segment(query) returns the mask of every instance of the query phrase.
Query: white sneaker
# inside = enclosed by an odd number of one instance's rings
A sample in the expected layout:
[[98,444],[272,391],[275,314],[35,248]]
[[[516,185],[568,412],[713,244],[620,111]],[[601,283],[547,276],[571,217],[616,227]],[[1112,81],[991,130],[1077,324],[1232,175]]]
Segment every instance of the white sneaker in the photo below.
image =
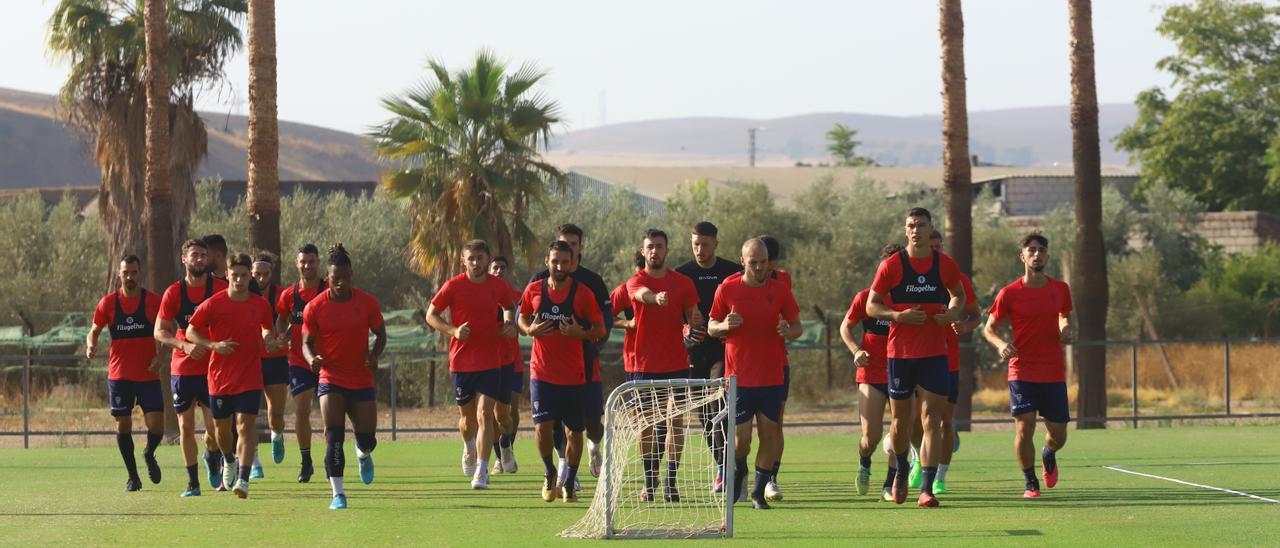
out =
[[501,474],[504,472],[503,463],[499,460],[494,462],[493,466],[491,467],[490,474],[493,475]]
[[500,461],[495,464],[495,469],[498,469],[499,464],[504,472],[512,475],[518,471],[518,466],[513,449],[509,447],[502,453]]
[[463,475],[467,477],[471,477],[475,475],[477,464],[477,457],[473,454],[469,453],[464,449],[461,461]]
[[472,480],[471,485],[472,489],[488,489],[488,483],[489,477],[488,472],[482,469],[477,469]]
[[225,488],[230,488],[236,485],[238,477],[238,467],[233,463],[226,463],[224,460],[223,469],[223,484]]
[[771,502],[783,501],[783,495],[775,481],[769,481],[765,487],[765,500]]
[[247,498],[249,490],[249,482],[243,479],[239,479],[235,484],[233,491],[235,495],[239,498],[243,499]]
[[592,444],[591,450],[589,453],[589,462],[590,472],[593,477],[599,477],[601,470],[602,457],[598,445]]

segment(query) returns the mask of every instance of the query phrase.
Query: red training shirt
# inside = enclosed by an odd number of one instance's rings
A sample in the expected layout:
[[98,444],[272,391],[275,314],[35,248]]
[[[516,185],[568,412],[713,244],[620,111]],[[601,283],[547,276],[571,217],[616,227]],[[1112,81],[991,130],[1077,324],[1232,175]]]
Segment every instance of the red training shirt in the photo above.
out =
[[196,328],[213,342],[234,341],[237,345],[232,353],[225,355],[210,351],[211,358],[208,367],[208,387],[211,396],[227,396],[264,389],[261,367],[261,354],[264,348],[261,329],[269,329],[272,323],[271,308],[265,298],[251,293],[245,301],[234,301],[226,290],[218,293],[198,306],[190,321],[190,326]]
[[[948,368],[949,372],[959,372],[959,337],[952,328],[948,327],[947,334],[948,364]],[[965,290],[965,305],[966,309],[970,304],[976,303],[976,297],[970,277],[968,275],[961,273],[960,278]]]
[[[558,385],[582,385],[587,382],[582,340],[564,335],[558,329],[547,335],[535,337],[530,360],[531,379]],[[574,284],[571,279],[566,279],[564,286],[558,290],[548,288],[549,305],[563,304],[569,297],[569,289],[575,285],[577,289],[573,297],[572,315],[585,319],[593,325],[602,323],[603,319],[593,293],[583,284]],[[544,312],[539,309],[543,304],[542,291],[548,280],[542,279],[529,284],[523,293],[520,304],[521,314],[534,317],[534,321],[549,319],[543,317]],[[554,310],[548,313],[555,317],[568,318],[568,311]]]
[[449,310],[450,324],[455,327],[468,323],[470,328],[470,336],[465,340],[450,338],[450,372],[474,372],[491,370],[502,366],[501,355],[503,344],[497,313],[499,309],[513,306],[511,286],[500,278],[486,273],[482,283],[473,283],[465,273],[448,279],[430,302],[438,311]]
[[717,289],[710,314],[712,319],[722,322],[732,309],[744,319],[742,325],[728,333],[725,339],[725,376],[737,375],[739,387],[781,386],[784,381],[783,367],[788,364],[784,346],[785,340],[777,331],[781,318],[791,322],[798,319],[799,309],[791,290],[783,283],[769,278],[761,287],[750,287],[740,278],[727,280]]
[[[861,349],[868,353],[868,364],[861,368],[856,368],[855,381],[861,384],[888,384],[887,361],[887,335],[877,334],[868,330],[864,327],[860,344]],[[864,289],[856,294],[852,301],[846,316],[849,322],[860,323],[867,320],[878,321],[869,317],[866,312],[870,289]]]
[[[887,349],[887,358],[914,359],[947,355],[946,334],[952,328],[948,325],[939,325],[932,318],[946,311],[946,303],[921,305],[921,309],[928,314],[922,325],[912,325],[893,322],[890,327]],[[880,295],[887,296],[901,282],[903,273],[902,264],[898,254],[881,261],[870,289]],[[954,260],[947,255],[939,252],[941,280],[946,288],[952,288],[959,280],[960,272]],[[923,259],[911,258],[910,262],[913,270],[922,274],[931,270],[933,260],[932,255]],[[902,303],[888,305],[896,311],[908,310],[918,305]]]
[[[500,361],[502,365],[513,364],[515,373],[523,373],[523,358],[519,342],[519,336],[510,338],[502,337],[500,353]],[[518,304],[522,298],[522,294],[513,287],[510,283],[503,279],[509,290],[510,297],[512,304]],[[517,309],[517,318],[519,312]],[[502,314],[499,310],[498,314]]]
[[1065,382],[1065,365],[1064,354],[1059,334],[1059,317],[1073,311],[1069,286],[1064,282],[1050,277],[1045,287],[1033,288],[1025,285],[1020,278],[1002,289],[997,295],[989,311],[997,321],[1009,320],[1013,334],[1013,343],[1018,351],[1018,355],[1009,360],[1008,379],[1033,382]]
[[[186,342],[185,331],[177,322],[181,307],[181,299],[179,295],[181,280],[170,285],[165,291],[162,297],[157,321],[167,320],[175,322],[175,336],[181,342]],[[197,375],[206,375],[210,358],[207,354],[203,359],[195,359],[188,356],[183,350],[175,348],[172,352],[171,363],[171,374],[180,376]],[[188,285],[187,290],[187,298],[197,306],[203,302],[206,292],[206,285],[197,287]],[[226,281],[220,278],[212,277],[214,295],[226,289],[228,285]]]
[[372,388],[374,384],[373,373],[366,364],[369,350],[369,333],[383,326],[383,319],[377,299],[365,292],[353,288],[349,299],[341,302],[330,300],[331,291],[322,292],[308,303],[303,314],[303,333],[316,336],[315,350],[324,360],[319,376],[319,382],[353,390]]
[[[645,373],[667,373],[686,370],[688,366],[687,352],[683,342],[684,311],[697,305],[699,301],[695,286],[690,278],[668,268],[664,277],[654,277],[644,270],[638,272],[626,282],[626,290],[631,295],[635,316],[633,371]],[[642,286],[655,293],[667,292],[668,302],[666,306],[653,305],[641,303],[635,296]]]
[[[158,380],[158,376],[150,371],[150,365],[157,353],[153,331],[148,331],[145,337],[113,339],[109,343],[108,379],[141,382]],[[119,290],[101,298],[95,310],[92,321],[95,326],[109,328],[116,320],[115,315],[117,299],[122,311],[127,315],[136,314],[141,296],[127,297]],[[145,315],[151,326],[154,326],[161,302],[161,296],[142,288],[146,296],[146,308]]]
[[[631,299],[626,287],[626,282],[616,287],[611,294],[612,312],[615,318],[621,318],[626,311],[633,311]],[[631,329],[624,330],[622,358],[625,372],[633,372],[633,355],[635,342],[634,337],[634,331]],[[605,326],[611,329],[613,326]]]
[[289,327],[291,338],[288,355],[290,365],[307,368],[306,361],[303,355],[302,330],[302,323],[294,324],[292,320],[295,303],[295,293],[301,296],[303,303],[299,310],[305,310],[305,304],[315,297],[322,288],[326,288],[326,284],[322,281],[317,287],[308,289],[304,287],[299,291],[295,292],[295,288],[299,284],[291,284],[281,292],[275,305],[277,314],[289,318]]

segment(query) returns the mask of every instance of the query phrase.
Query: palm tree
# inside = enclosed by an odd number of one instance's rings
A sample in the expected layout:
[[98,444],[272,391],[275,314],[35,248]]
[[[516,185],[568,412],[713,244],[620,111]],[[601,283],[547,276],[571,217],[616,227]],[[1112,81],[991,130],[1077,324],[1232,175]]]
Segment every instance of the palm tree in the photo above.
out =
[[[1102,207],[1098,115],[1090,0],[1069,0],[1069,13],[1071,44],[1071,120],[1073,131],[1073,161],[1075,177],[1075,206],[1076,234],[1071,284],[1073,288],[1077,321],[1077,339],[1086,345],[1074,346],[1079,390],[1077,415],[1083,418],[1101,418],[1106,416],[1105,346],[1087,344],[1105,342],[1108,299],[1107,258],[1102,235]],[[1106,422],[1080,420],[1078,428],[1104,428]]]
[[[126,253],[135,253],[164,270],[168,275],[151,274],[145,282],[155,289],[177,277],[177,263],[147,260],[148,244],[144,236],[145,178],[147,168],[146,27],[141,3],[127,0],[59,0],[49,21],[49,52],[70,62],[71,70],[61,92],[61,107],[66,121],[84,135],[100,171],[99,218],[108,236],[108,258],[117,258]],[[166,45],[168,153],[167,168],[171,199],[169,248],[174,248],[185,235],[194,204],[193,173],[206,154],[207,136],[204,124],[194,109],[194,93],[220,78],[226,61],[242,46],[237,21],[246,12],[245,0],[166,0],[164,15],[169,30]],[[112,283],[107,260],[107,286]],[[155,191],[163,193],[161,182]]]
[[462,244],[470,238],[486,239],[500,255],[514,256],[514,250],[528,258],[536,238],[526,223],[530,203],[543,197],[548,188],[564,191],[564,176],[553,166],[542,161],[537,151],[546,146],[553,125],[559,122],[558,104],[533,89],[547,74],[528,63],[512,73],[491,52],[480,51],[470,66],[451,74],[439,61],[429,60],[430,78],[402,95],[385,98],[381,104],[395,116],[371,131],[379,158],[392,166],[383,176],[383,185],[391,195],[409,200],[412,229],[408,255],[411,264],[420,274],[433,276],[437,284],[458,271]]
[[[145,264],[146,279],[155,290],[160,290],[171,281],[174,261],[172,210],[173,194],[169,173],[169,95],[167,62],[146,63],[149,68],[145,74],[146,123],[145,134],[146,163],[145,168],[145,198],[143,226],[146,232],[146,248],[151,252]],[[148,60],[165,59],[168,39],[165,0],[146,0],[144,10],[145,55]]]
[[[956,261],[962,272],[972,275],[972,181],[968,138],[966,84],[964,61],[964,24],[960,0],[940,0],[940,34],[942,50],[943,142],[944,183],[947,215],[947,250]],[[967,421],[971,415],[971,397],[975,386],[974,355],[972,351],[962,352],[960,398],[955,418]]]
[[[279,256],[281,249],[280,220],[280,198],[278,186],[278,153],[277,74],[274,0],[250,0],[248,15],[249,90],[247,207],[249,216],[249,242],[252,249],[269,251]],[[273,276],[278,280],[282,269],[273,269]]]

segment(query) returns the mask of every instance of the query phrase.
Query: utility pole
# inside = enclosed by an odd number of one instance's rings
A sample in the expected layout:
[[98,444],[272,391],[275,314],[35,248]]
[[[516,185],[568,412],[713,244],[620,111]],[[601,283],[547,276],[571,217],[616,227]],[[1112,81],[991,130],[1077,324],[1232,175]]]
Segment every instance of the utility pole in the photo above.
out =
[[757,146],[756,145],[756,134],[760,131],[766,131],[766,128],[762,127],[753,127],[747,129],[749,138],[748,148],[749,158],[749,167],[755,167]]

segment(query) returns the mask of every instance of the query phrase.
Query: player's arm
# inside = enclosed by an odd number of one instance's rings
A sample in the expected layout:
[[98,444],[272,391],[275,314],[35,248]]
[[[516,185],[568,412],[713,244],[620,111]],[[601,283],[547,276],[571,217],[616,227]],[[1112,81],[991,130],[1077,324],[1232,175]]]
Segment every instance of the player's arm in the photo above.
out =
[[988,316],[988,320],[986,325],[982,332],[984,337],[998,352],[1001,358],[1007,360],[1017,354],[1017,348],[1000,336],[999,330],[1004,321],[1000,319],[994,313]]
[[803,325],[797,313],[795,317],[788,319],[784,317],[780,317],[778,328],[778,333],[786,339],[793,340],[800,338],[803,333]]
[[91,327],[86,337],[86,346],[85,355],[87,359],[91,359],[96,356],[98,341],[101,333],[105,326],[94,323]]
[[194,325],[189,325],[185,332],[188,342],[205,349],[213,351],[219,354],[226,355],[233,354],[238,343],[234,340],[216,341],[202,333],[201,330]]
[[714,319],[716,312],[713,305],[713,318],[708,325],[708,333],[713,336],[718,337],[726,337],[735,329],[742,325],[743,321],[742,316],[737,313],[735,307],[730,306],[730,310],[726,313],[723,318],[718,320]]
[[613,327],[623,329],[629,330],[634,328],[634,320],[628,317],[624,310],[624,313],[620,314],[614,318]]
[[385,348],[387,341],[387,333],[384,324],[370,329],[374,336],[374,342],[367,355],[366,360],[366,364],[369,369],[376,371],[379,359]]
[[603,326],[613,326],[615,320],[612,309],[611,295],[601,279],[597,288],[592,291],[599,291],[596,295],[599,309],[602,320],[599,324],[603,331],[603,335],[594,339],[597,349],[602,350],[607,342],[611,333],[611,329]]
[[873,289],[869,292],[866,312],[869,317],[877,319],[912,325],[919,325],[923,323],[927,315],[918,305],[908,310],[896,311],[884,302],[884,297]]
[[428,306],[425,317],[427,324],[433,329],[438,332],[460,340],[465,340],[470,335],[470,327],[465,322],[463,325],[455,327],[441,315],[443,310],[432,304]]
[[653,292],[650,288],[643,286],[638,286],[632,293],[632,297],[634,301],[642,304],[662,306],[666,305],[668,301],[666,292]]
[[514,338],[518,336],[519,332],[517,324],[517,314],[515,305],[502,308],[503,314],[503,323],[500,327],[500,335],[507,338]]
[[946,287],[951,297],[946,310],[942,314],[935,316],[935,320],[938,324],[943,325],[955,323],[961,321],[965,318],[965,309],[966,293],[963,282],[957,277],[953,285]]
[[303,345],[302,352],[304,359],[311,368],[313,372],[318,372],[324,364],[324,358],[318,352],[316,346],[317,337],[312,333],[308,332],[304,332],[303,337]]
[[1072,316],[1070,312],[1059,315],[1058,327],[1059,327],[1060,342],[1063,344],[1070,344],[1073,342],[1072,327]]

